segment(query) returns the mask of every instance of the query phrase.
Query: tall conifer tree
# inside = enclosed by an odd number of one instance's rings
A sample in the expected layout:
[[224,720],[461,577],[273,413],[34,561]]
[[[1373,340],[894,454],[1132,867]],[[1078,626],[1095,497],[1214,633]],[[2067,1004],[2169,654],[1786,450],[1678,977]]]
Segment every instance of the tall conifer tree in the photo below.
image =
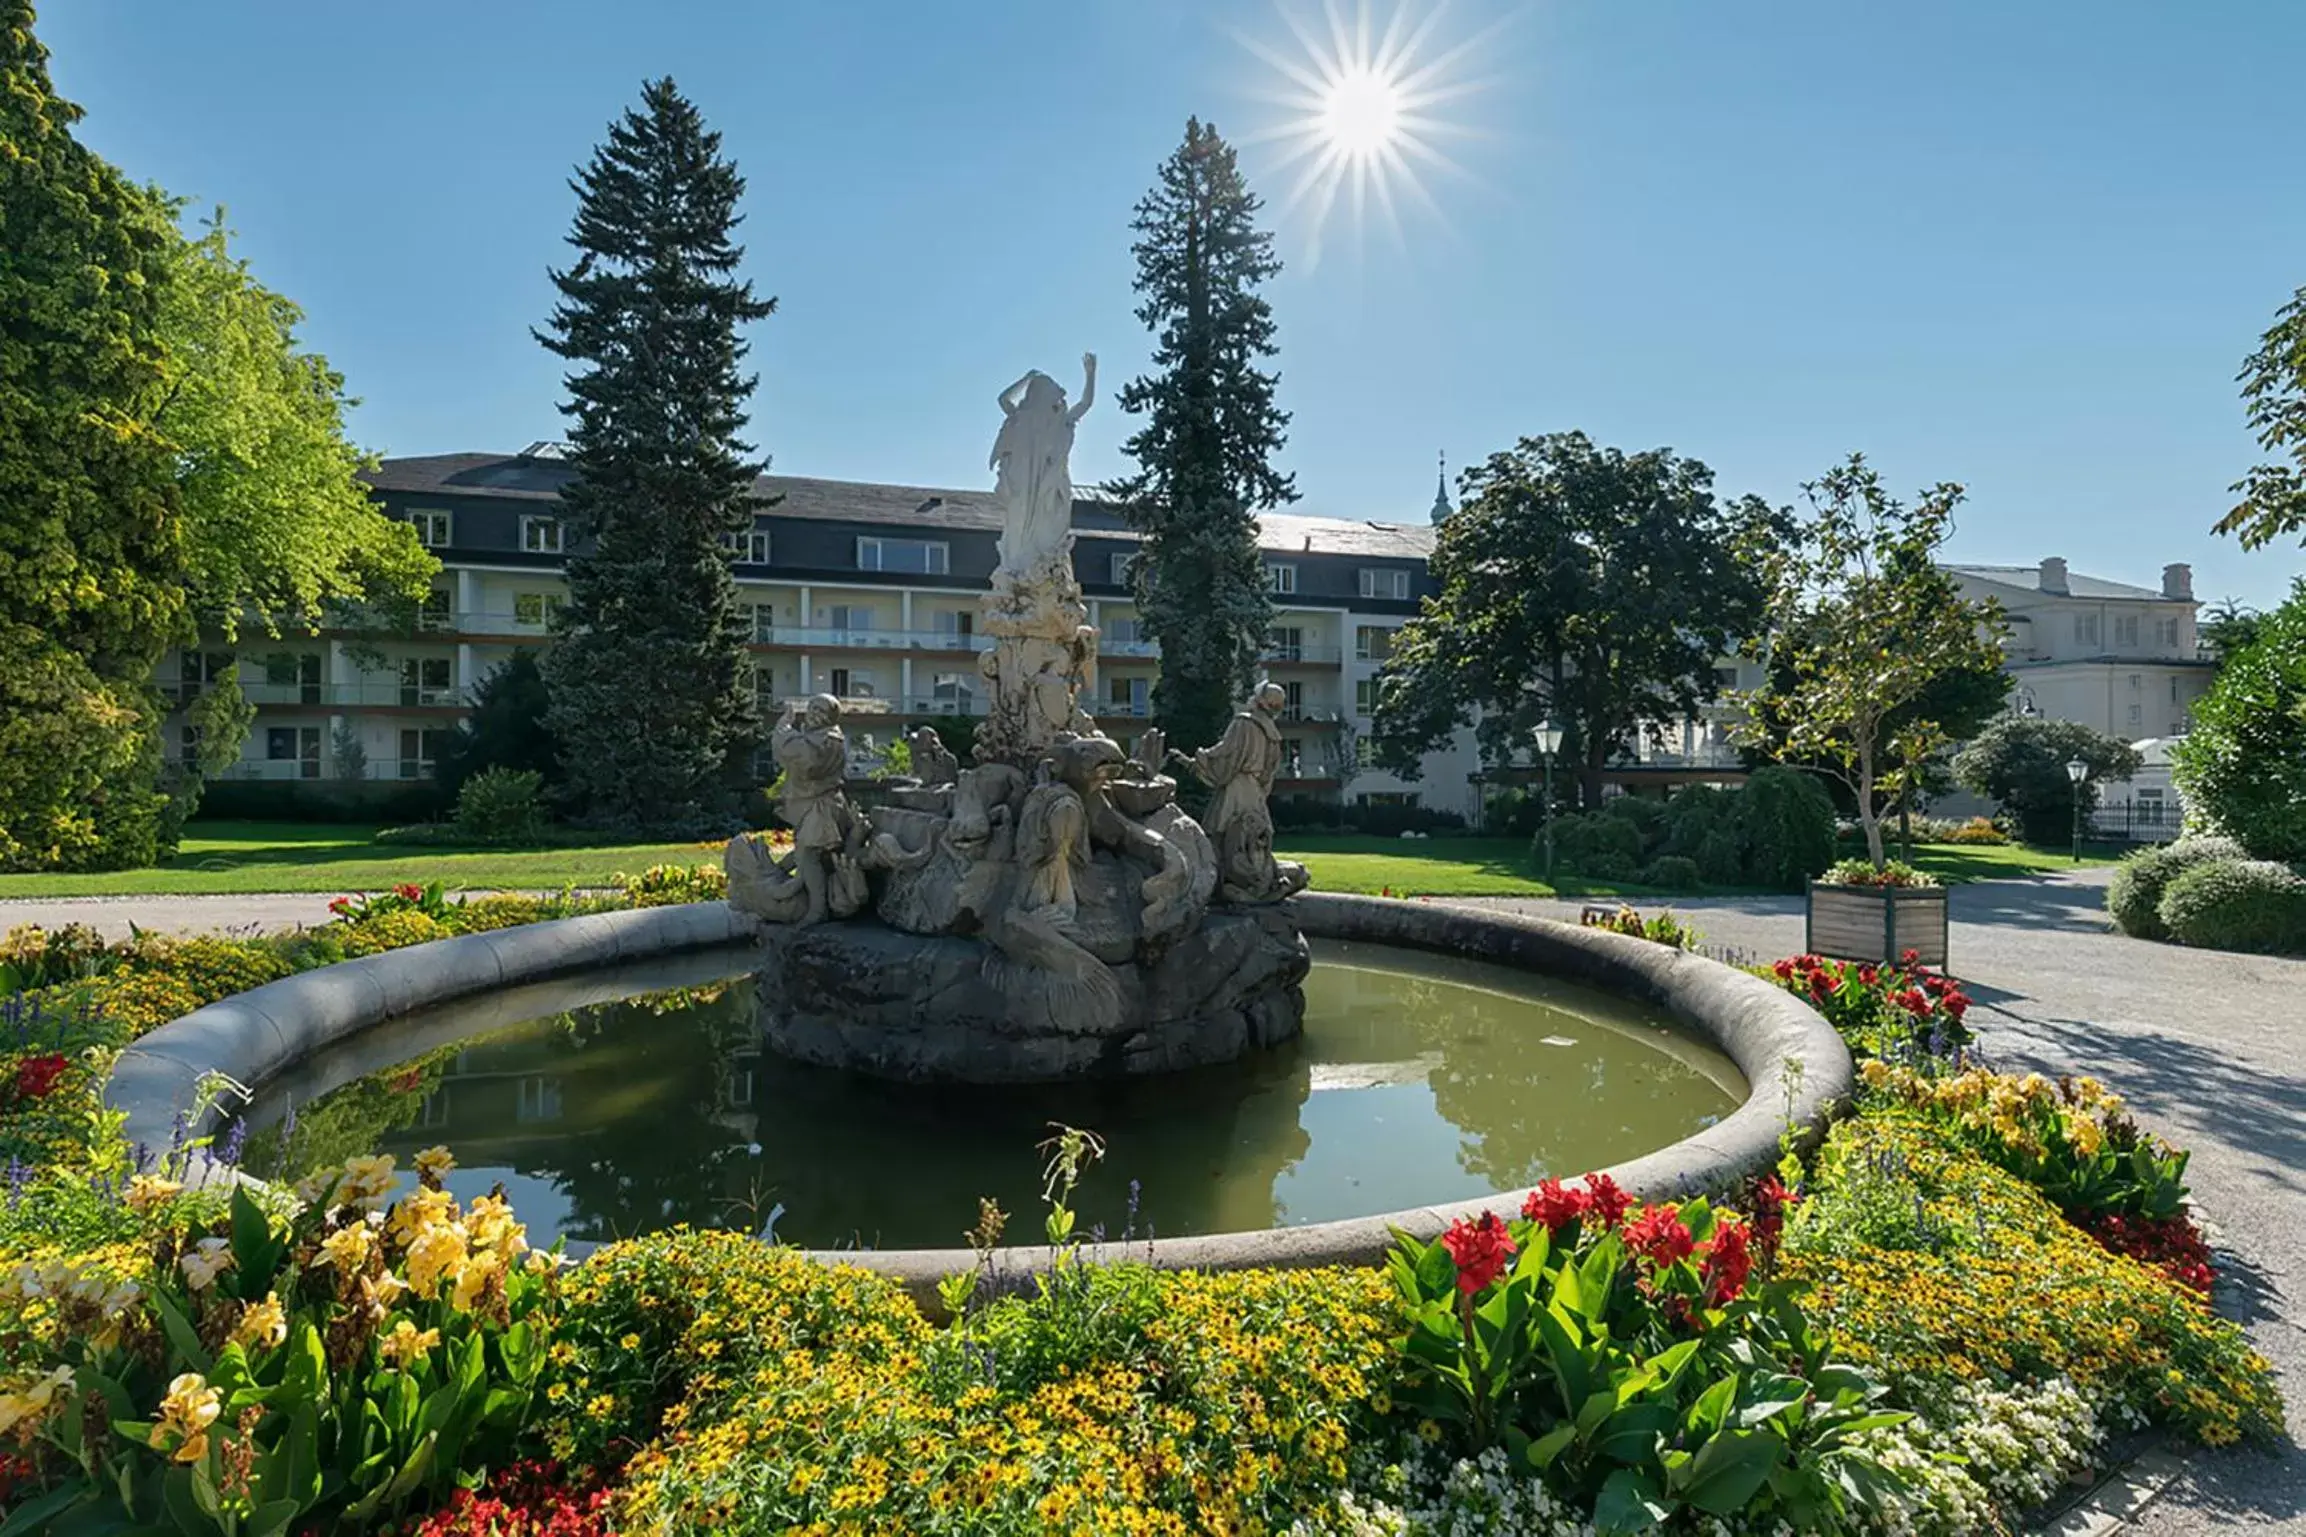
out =
[[1254,221],[1262,202],[1248,189],[1232,149],[1212,126],[1190,118],[1183,143],[1161,166],[1156,184],[1135,210],[1138,318],[1156,334],[1155,371],[1128,384],[1118,397],[1122,409],[1147,419],[1125,446],[1139,470],[1115,485],[1146,545],[1135,572],[1141,616],[1162,657],[1154,704],[1169,742],[1186,750],[1214,742],[1250,686],[1272,613],[1259,552],[1256,513],[1296,499],[1292,479],[1271,466],[1290,418],[1275,403],[1278,374],[1256,367],[1276,352],[1274,319],[1258,287],[1281,270],[1268,235]]
[[694,106],[668,77],[645,85],[640,109],[626,113],[572,183],[581,200],[569,241],[581,254],[572,269],[550,274],[562,297],[539,341],[574,365],[566,377],[573,477],[562,499],[580,548],[570,557],[563,633],[546,657],[553,726],[574,811],[591,823],[670,827],[724,816],[732,790],[748,772],[760,735],[726,538],[752,527],[757,466],[739,435],[755,377],[739,371],[748,348],[738,329],[775,309],[735,273],[744,251],[732,238],[743,181]]

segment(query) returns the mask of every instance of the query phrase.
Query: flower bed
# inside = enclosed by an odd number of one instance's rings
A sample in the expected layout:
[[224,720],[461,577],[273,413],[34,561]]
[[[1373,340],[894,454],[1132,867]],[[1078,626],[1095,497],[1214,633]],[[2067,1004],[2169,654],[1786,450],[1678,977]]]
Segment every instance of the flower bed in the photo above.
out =
[[[1525,1203],[1397,1247],[1386,1269],[1183,1273],[1087,1263],[1070,1247],[1070,1184],[1094,1142],[1059,1138],[1044,1226],[1055,1262],[1031,1295],[998,1296],[967,1271],[945,1288],[956,1323],[935,1327],[893,1282],[725,1232],[675,1231],[609,1246],[574,1268],[531,1253],[513,1211],[493,1196],[460,1206],[439,1187],[446,1155],[419,1155],[420,1189],[383,1211],[391,1162],[353,1152],[291,1193],[181,1189],[189,1147],[138,1158],[108,1137],[92,1093],[114,1044],[212,997],[342,955],[571,910],[562,903],[496,898],[458,905],[418,889],[354,904],[323,931],[266,942],[12,938],[7,960],[37,985],[7,1007],[18,1045],[0,1070],[0,1133],[17,1152],[0,1231],[6,1306],[0,1325],[0,1494],[18,1531],[114,1518],[165,1531],[274,1536],[383,1526],[431,1537],[589,1537],[610,1532],[1537,1532],[1995,1532],[2141,1424],[2214,1444],[2281,1433],[2269,1370],[2203,1302],[2214,1277],[2182,1207],[2184,1157],[2141,1132],[2104,1088],[1992,1073],[1978,1062],[1959,987],[1921,968],[1789,959],[1763,973],[1818,1006],[1864,1063],[1857,1106],[1818,1147],[1727,1203],[1636,1204],[1601,1177],[1544,1182]],[[629,899],[693,893],[696,880],[658,872]],[[973,1242],[990,1254],[1002,1219],[984,1212]]]

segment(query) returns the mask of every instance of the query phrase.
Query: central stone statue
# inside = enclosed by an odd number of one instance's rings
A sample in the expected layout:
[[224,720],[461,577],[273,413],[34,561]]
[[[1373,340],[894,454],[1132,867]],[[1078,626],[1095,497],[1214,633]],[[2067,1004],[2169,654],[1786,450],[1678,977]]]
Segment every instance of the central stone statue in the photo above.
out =
[[[1011,1082],[1173,1070],[1223,1061],[1298,1034],[1309,953],[1284,904],[1305,882],[1303,868],[1275,860],[1267,799],[1281,758],[1278,689],[1260,689],[1220,742],[1187,758],[1150,731],[1132,755],[1099,731],[1078,700],[1094,681],[1097,637],[1072,568],[1070,446],[1094,390],[1095,357],[1085,354],[1082,397],[1070,406],[1056,381],[1032,371],[999,396],[1004,417],[991,458],[1003,520],[999,564],[982,607],[989,700],[965,770],[926,726],[911,738],[913,776],[888,782],[869,808],[851,793],[836,700],[789,704],[771,739],[784,780],[778,810],[794,837],[784,854],[749,836],[727,847],[731,903],[755,918],[761,945],[757,1000],[767,1045],[794,1058],[912,1080]],[[1215,793],[1208,833],[1177,804],[1167,762],[1187,764]]]

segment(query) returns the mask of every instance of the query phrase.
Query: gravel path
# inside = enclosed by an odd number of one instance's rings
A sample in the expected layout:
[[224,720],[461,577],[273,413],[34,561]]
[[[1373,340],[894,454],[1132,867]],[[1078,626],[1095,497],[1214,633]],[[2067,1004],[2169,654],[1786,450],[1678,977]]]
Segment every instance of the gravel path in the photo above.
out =
[[[2102,910],[2107,867],[2051,876],[1957,886],[1950,895],[1952,969],[1978,1002],[1970,1017],[1987,1051],[2003,1066],[2099,1076],[2122,1093],[2146,1125],[2193,1151],[2188,1180],[2218,1243],[2220,1308],[2243,1322],[2280,1375],[2295,1434],[2306,1415],[2306,960],[2229,955],[2133,940],[2110,931]],[[2306,1457],[2295,1440],[2273,1453],[2235,1452],[2189,1458],[2184,1473],[2124,1528],[2159,1537],[2238,1531],[2306,1533]],[[1797,952],[1803,943],[1802,903],[1797,898],[1699,899],[1675,904],[1728,959],[1763,960]],[[1511,899],[1477,903],[1575,920],[1579,903]]]
[[[2116,1087],[2152,1128],[2194,1151],[2188,1178],[2219,1245],[2221,1307],[2243,1322],[2280,1374],[2294,1423],[2306,1413],[2306,961],[2227,955],[2132,940],[2109,931],[2101,909],[2108,868],[1977,884],[1950,893],[1952,969],[1978,1002],[1971,1016],[1988,1051],[2009,1067],[2097,1075]],[[2242,1530],[2306,1534],[2306,1455],[2294,1441],[2273,1453],[2237,1452],[2198,1457],[2127,1529],[2162,1537]],[[180,932],[317,924],[327,919],[324,895],[268,895],[0,901],[0,926],[81,922],[124,936],[129,926]],[[1671,904],[1702,930],[1707,948],[1731,960],[1758,961],[1796,952],[1804,939],[1799,898],[1724,898]],[[1575,920],[1581,903],[1534,899],[1491,899],[1467,903]]]

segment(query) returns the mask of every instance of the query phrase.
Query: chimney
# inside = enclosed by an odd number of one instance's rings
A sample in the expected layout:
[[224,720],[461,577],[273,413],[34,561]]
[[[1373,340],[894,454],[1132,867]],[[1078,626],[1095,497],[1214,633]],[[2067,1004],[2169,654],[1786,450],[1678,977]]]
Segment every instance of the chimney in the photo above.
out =
[[2190,565],[2185,563],[2175,563],[2164,566],[2162,582],[2162,593],[2165,598],[2191,601],[2193,597]]
[[2066,560],[2059,557],[2046,557],[2040,562],[2039,575],[2039,590],[2045,594],[2068,595],[2069,589]]

